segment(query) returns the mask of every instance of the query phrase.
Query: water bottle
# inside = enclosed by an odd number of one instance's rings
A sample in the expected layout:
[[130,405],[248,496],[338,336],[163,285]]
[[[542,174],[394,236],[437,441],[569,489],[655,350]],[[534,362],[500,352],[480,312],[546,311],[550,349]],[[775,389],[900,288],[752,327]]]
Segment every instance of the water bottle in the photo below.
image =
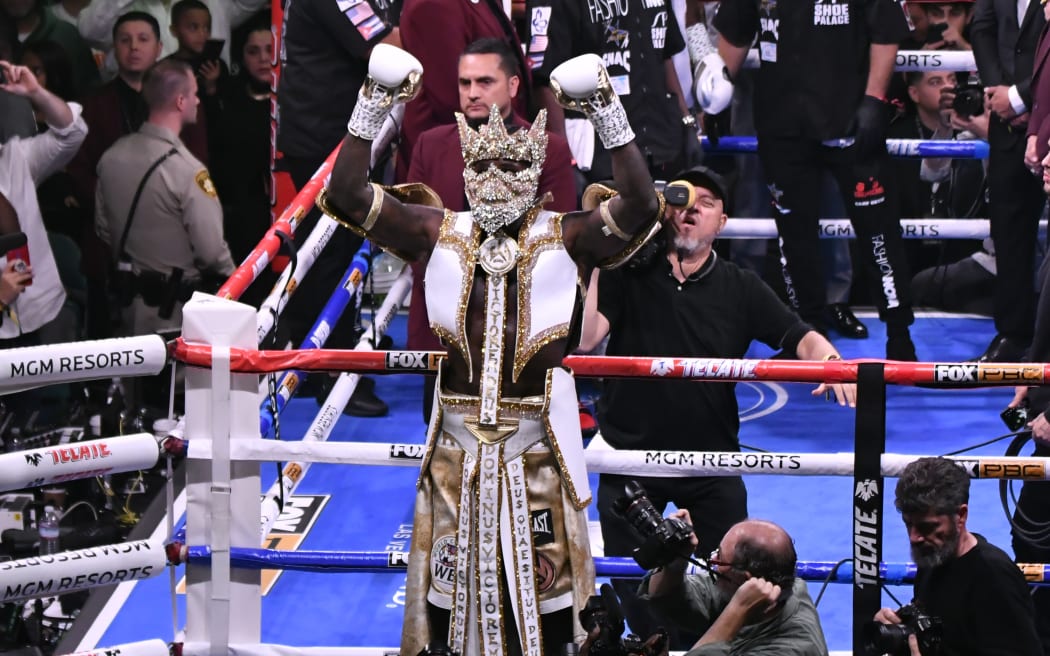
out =
[[40,555],[49,555],[58,553],[60,549],[59,543],[60,539],[60,535],[59,516],[54,507],[49,505],[45,507],[43,515],[38,522],[39,542],[39,551]]

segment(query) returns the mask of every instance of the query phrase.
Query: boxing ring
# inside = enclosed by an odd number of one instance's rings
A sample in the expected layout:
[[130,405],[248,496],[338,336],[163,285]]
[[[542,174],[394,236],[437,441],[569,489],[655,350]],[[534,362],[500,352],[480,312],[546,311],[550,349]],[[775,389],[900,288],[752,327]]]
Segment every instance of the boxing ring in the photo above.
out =
[[[185,654],[396,654],[415,477],[423,452],[417,374],[434,371],[441,353],[372,350],[371,344],[390,330],[403,333],[403,319],[396,315],[411,285],[406,273],[397,280],[355,351],[325,350],[324,339],[368,274],[368,259],[357,256],[308,340],[292,351],[257,350],[336,226],[324,216],[258,310],[236,302],[294,233],[335,160],[334,152],[214,298],[198,294],[185,308],[183,337],[170,345],[155,336],[0,351],[0,393],[10,393],[46,384],[125,376],[156,375],[176,361],[187,365],[185,421],[156,425],[154,431],[0,455],[0,487],[8,490],[144,468],[185,458],[186,490],[179,495],[169,486],[165,518],[147,539],[0,564],[1,601],[8,602],[116,584],[123,607],[66,646],[65,652],[107,653],[98,647],[118,644],[120,654],[166,654],[172,642]],[[597,438],[585,450],[589,471],[655,476],[748,475],[750,514],[780,522],[796,538],[800,576],[809,580],[814,597],[821,581],[833,581],[819,610],[832,650],[856,648],[854,627],[888,602],[874,583],[908,584],[915,570],[907,561],[907,540],[883,485],[919,454],[945,453],[1003,432],[997,416],[1012,394],[994,387],[1045,383],[1050,365],[961,363],[980,348],[991,321],[968,316],[922,315],[912,332],[922,354],[936,357],[925,363],[881,362],[882,326],[872,326],[869,340],[838,343],[846,361],[788,362],[767,359],[773,354],[759,344],[744,359],[567,357],[565,364],[579,376],[653,376],[740,382],[743,444],[761,444],[769,453],[615,452]],[[1003,458],[994,444],[956,458],[974,479],[1050,480],[1050,458]],[[382,374],[377,391],[394,405],[410,406],[413,421],[359,420],[336,425],[341,410],[363,372]],[[971,491],[971,528],[1005,549],[1009,531],[990,485],[975,482]],[[905,238],[979,238],[987,235],[987,220],[901,220]],[[888,149],[897,156],[987,157],[987,143],[889,142]],[[856,414],[811,398],[808,387],[785,382],[860,381]],[[312,401],[293,399],[304,372],[340,372],[329,398],[315,412]],[[762,239],[776,234],[772,220],[730,219],[724,236]],[[599,577],[640,575],[632,560],[595,555]],[[911,63],[906,52],[897,65],[966,70],[953,52],[935,62]],[[820,231],[825,238],[850,238],[848,220],[824,220]],[[723,152],[752,152],[754,138],[725,137],[718,146]],[[317,579],[354,576],[355,586],[339,585],[323,599]],[[1050,581],[1048,565],[1033,563],[1022,568],[1031,582]],[[285,463],[273,484],[260,473],[262,461]],[[310,529],[323,523],[334,525],[325,537]],[[288,600],[269,612],[265,606],[282,596]],[[291,550],[283,539],[300,530]],[[952,423],[934,419],[938,413],[952,415]]]

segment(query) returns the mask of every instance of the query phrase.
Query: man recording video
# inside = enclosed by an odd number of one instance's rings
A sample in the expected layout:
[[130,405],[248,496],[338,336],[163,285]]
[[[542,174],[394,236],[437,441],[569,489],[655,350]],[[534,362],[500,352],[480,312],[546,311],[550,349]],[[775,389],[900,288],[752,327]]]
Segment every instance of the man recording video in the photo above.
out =
[[[827,656],[828,652],[817,612],[804,581],[795,577],[796,555],[792,539],[783,528],[771,522],[760,520],[746,520],[731,527],[708,560],[711,571],[685,575],[686,559],[691,551],[684,547],[680,558],[663,568],[654,570],[643,580],[639,592],[640,598],[650,600],[656,611],[686,628],[703,631],[702,636],[689,652],[691,656],[732,653],[792,654],[802,656]],[[688,510],[681,509],[670,515],[691,524]],[[699,541],[693,533],[691,545],[695,548]]]
[[[895,506],[901,514],[909,537],[912,557],[918,567],[914,585],[914,606],[927,616],[939,619],[941,626],[941,654],[961,655],[982,655],[1036,656],[1042,653],[1034,622],[1034,609],[1024,577],[1007,554],[967,528],[969,477],[963,469],[949,459],[928,457],[912,462],[904,470],[897,484]],[[874,618],[884,624],[902,624],[898,611],[883,607]],[[909,636],[910,655],[924,655],[915,636]]]

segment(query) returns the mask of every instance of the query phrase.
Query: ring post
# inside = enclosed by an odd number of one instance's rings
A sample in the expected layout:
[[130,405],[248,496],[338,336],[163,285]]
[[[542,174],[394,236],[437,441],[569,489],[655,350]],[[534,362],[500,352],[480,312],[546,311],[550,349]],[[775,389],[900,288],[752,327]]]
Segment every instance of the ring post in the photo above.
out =
[[186,377],[186,436],[189,440],[210,438],[214,443],[210,459],[187,458],[187,540],[193,544],[211,544],[214,556],[210,567],[187,565],[187,588],[185,653],[228,654],[230,643],[259,643],[261,639],[260,572],[230,568],[230,547],[257,547],[260,516],[259,494],[260,480],[258,463],[230,461],[230,442],[258,439],[258,375],[230,373],[229,348],[256,348],[256,310],[248,305],[197,293],[184,307],[183,337],[188,341],[212,346],[211,369],[188,367]]
[[881,469],[881,457],[885,450],[886,420],[886,388],[883,363],[862,363],[858,365],[857,384],[857,406],[855,424],[853,520],[853,654],[866,654],[862,630],[880,608],[882,583],[879,568],[882,558],[882,525],[884,482]]

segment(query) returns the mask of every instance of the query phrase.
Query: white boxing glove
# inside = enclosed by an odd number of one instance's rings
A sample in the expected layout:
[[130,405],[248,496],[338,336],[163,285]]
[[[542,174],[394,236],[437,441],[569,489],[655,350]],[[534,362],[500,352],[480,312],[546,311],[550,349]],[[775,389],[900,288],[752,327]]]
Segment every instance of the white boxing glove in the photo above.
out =
[[583,110],[578,101],[589,99],[600,91],[611,90],[611,86],[606,69],[601,58],[597,54],[590,53],[575,57],[564,62],[555,68],[550,75],[550,85],[559,103],[567,108]]
[[396,89],[408,81],[413,72],[421,76],[423,69],[421,63],[416,57],[406,51],[389,44],[381,43],[373,48],[369,59],[368,74],[378,85],[388,89]]
[[701,109],[707,114],[718,114],[728,108],[732,100],[734,87],[722,58],[717,52],[710,52],[702,58],[694,71],[694,92]]
[[622,146],[635,138],[622,104],[615,92],[602,59],[596,54],[590,53],[571,58],[558,66],[550,73],[550,87],[558,103],[566,108],[582,112],[593,124],[606,149]]
[[359,92],[358,99],[347,126],[349,133],[362,139],[375,140],[395,104],[410,102],[420,91],[423,68],[418,59],[406,51],[391,45],[381,43],[374,47],[370,56],[367,77]]

